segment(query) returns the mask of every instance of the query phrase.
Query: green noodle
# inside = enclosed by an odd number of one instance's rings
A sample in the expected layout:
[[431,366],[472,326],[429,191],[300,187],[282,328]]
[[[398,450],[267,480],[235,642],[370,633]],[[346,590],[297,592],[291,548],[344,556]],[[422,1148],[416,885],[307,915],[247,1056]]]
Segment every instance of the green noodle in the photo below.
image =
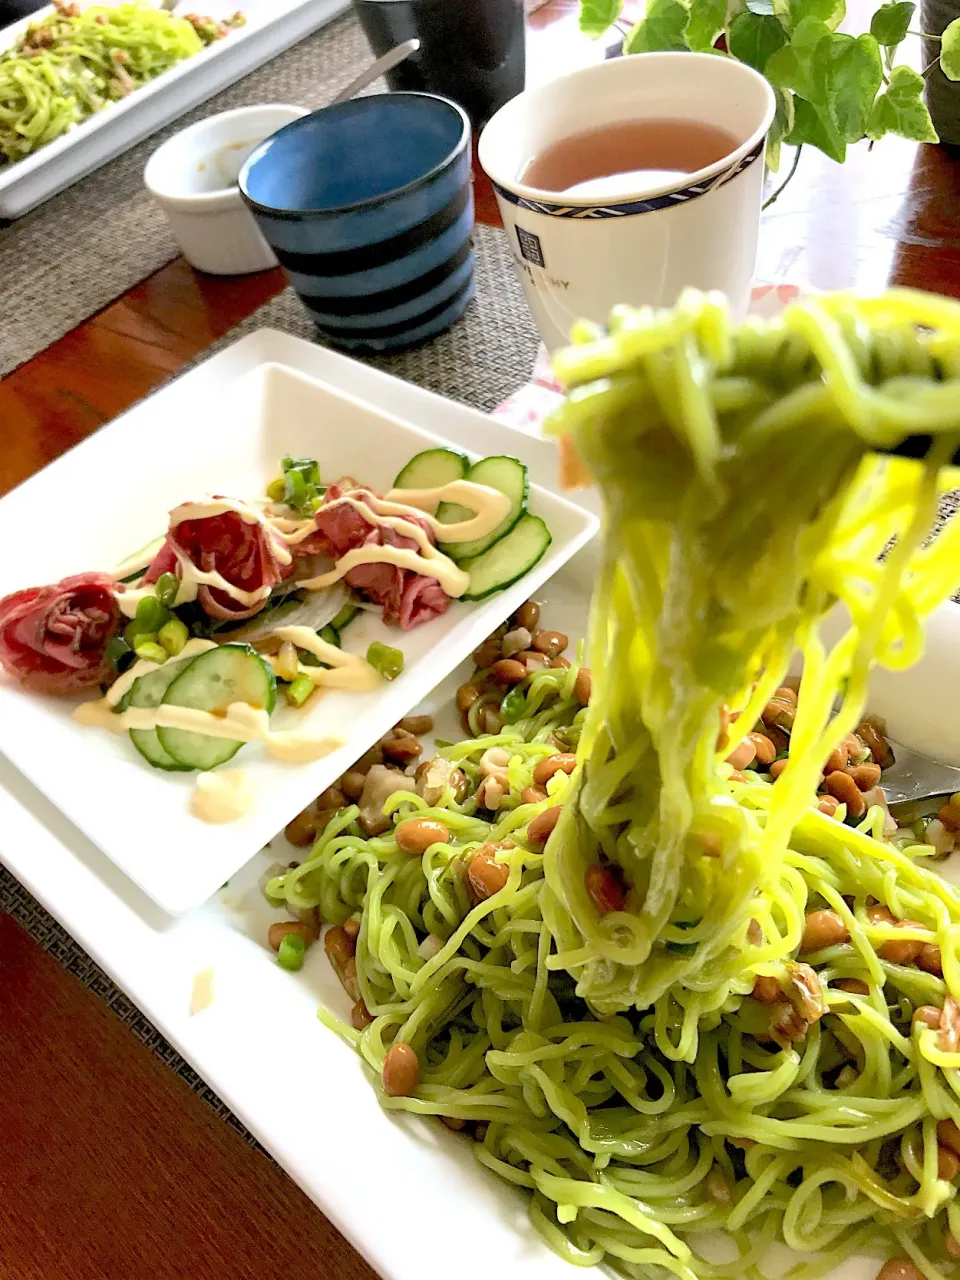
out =
[[[960,307],[928,296],[894,292],[879,300],[824,299],[791,307],[778,322],[733,327],[721,302],[691,294],[672,313],[617,312],[609,329],[556,358],[570,394],[556,421],[593,473],[605,503],[604,544],[588,639],[594,695],[585,713],[573,695],[577,668],[529,675],[512,723],[444,750],[469,779],[464,801],[448,786],[435,806],[409,791],[393,794],[384,812],[442,820],[451,836],[418,858],[401,853],[393,833],[365,839],[352,806],[334,817],[303,864],[273,879],[267,892],[297,908],[316,905],[330,924],[358,919],[357,978],[372,1023],[359,1032],[320,1012],[378,1074],[393,1042],[413,1045],[423,1074],[412,1097],[381,1096],[384,1107],[475,1122],[479,1162],[530,1193],[531,1222],[551,1247],[576,1266],[603,1263],[629,1278],[668,1274],[687,1280],[758,1279],[772,1245],[792,1248],[791,1280],[811,1280],[859,1251],[908,1257],[931,1280],[943,1277],[947,1233],[960,1237],[956,1183],[938,1178],[937,1121],[960,1121],[960,1056],[912,1012],[960,995],[960,895],[906,849],[878,840],[883,814],[877,807],[853,827],[810,807],[827,751],[861,719],[871,663],[903,668],[920,654],[923,619],[960,579],[957,529],[923,546],[960,437]],[[775,785],[755,770],[735,779],[724,760],[739,736],[719,747],[720,703],[743,708],[738,736],[749,730],[785,673],[796,641],[805,661],[788,768]],[[803,967],[796,962],[806,912],[825,907],[842,917],[851,941],[803,957],[822,987],[822,1014],[780,1048],[768,1038],[770,1008],[749,997],[757,977],[774,976],[794,999]],[[476,903],[462,871],[480,845],[493,841],[510,875],[501,891]],[[493,816],[476,809],[481,756],[493,746],[509,752],[509,793]],[[944,977],[881,958],[877,948],[894,936],[939,945]],[[550,779],[546,801],[522,803],[538,759],[576,742],[579,769]],[[628,890],[624,909],[599,916],[584,877],[598,862],[617,869]],[[878,457],[869,446],[889,447],[916,430],[935,434],[926,462]],[[852,625],[831,651],[820,640],[819,621],[837,600],[847,605]],[[542,855],[527,837],[530,819],[559,803],[563,814]],[[874,901],[912,924],[903,928],[873,918]],[[868,986],[864,996],[838,985],[853,977]]]
[[[0,165],[18,161],[51,142],[92,115],[195,54],[225,33],[225,27],[209,20],[190,21],[142,2],[113,5],[95,5],[75,14],[67,4],[38,22],[32,23],[14,46],[0,55]],[[237,25],[243,20],[237,17],[228,25]]]

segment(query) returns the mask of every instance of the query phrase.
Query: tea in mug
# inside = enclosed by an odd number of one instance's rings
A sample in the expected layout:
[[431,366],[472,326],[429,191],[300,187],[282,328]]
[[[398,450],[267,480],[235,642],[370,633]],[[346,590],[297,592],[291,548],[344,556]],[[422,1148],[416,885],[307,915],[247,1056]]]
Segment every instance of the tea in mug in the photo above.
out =
[[520,177],[523,184],[572,197],[623,198],[673,182],[725,158],[741,144],[727,131],[697,120],[662,118],[619,122],[577,133],[553,143],[528,162]]

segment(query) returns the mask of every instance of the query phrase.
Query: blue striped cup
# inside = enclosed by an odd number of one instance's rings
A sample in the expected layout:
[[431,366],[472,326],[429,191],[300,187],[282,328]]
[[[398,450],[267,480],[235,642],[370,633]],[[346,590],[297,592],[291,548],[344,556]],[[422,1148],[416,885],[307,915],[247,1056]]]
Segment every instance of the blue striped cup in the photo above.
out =
[[417,93],[392,93],[363,98],[322,109],[280,130],[252,153],[239,176],[240,189],[263,234],[323,337],[336,346],[356,352],[379,352],[416,345],[448,329],[462,315],[474,294],[473,205],[469,119],[459,106],[439,96]]

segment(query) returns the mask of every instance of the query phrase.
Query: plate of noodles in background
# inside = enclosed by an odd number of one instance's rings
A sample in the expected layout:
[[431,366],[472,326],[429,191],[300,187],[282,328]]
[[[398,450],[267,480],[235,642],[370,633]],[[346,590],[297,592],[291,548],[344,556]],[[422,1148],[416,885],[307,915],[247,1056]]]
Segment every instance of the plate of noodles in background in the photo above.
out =
[[162,10],[151,0],[94,4],[89,0],[58,0],[57,4],[0,29],[0,219],[16,219],[318,29],[346,7],[346,0],[255,0],[239,5],[228,0],[207,0],[188,18]]
[[[821,699],[791,704],[783,684],[794,650],[790,548],[804,582],[802,625],[840,595],[893,668],[917,653],[916,617],[950,595],[956,571],[949,541],[898,583],[901,567],[870,568],[897,512],[913,514],[913,543],[934,516],[932,469],[894,463],[886,480],[860,465],[856,431],[796,436],[779,468],[744,473],[758,497],[729,508],[701,565],[693,555],[704,502],[665,504],[660,513],[685,545],[671,612],[684,642],[658,647],[650,594],[667,589],[667,562],[641,534],[624,479],[644,473],[624,465],[637,441],[621,427],[612,453],[585,390],[567,421],[581,460],[600,472],[612,520],[605,548],[586,548],[538,593],[536,629],[561,632],[570,668],[535,668],[493,697],[489,660],[533,617],[515,618],[477,671],[470,662],[416,710],[435,719],[435,748],[467,781],[424,773],[419,791],[395,792],[379,834],[354,826],[357,813],[325,809],[315,850],[274,842],[199,912],[171,924],[124,882],[83,839],[0,761],[3,860],[120,983],[368,1259],[390,1280],[440,1280],[451,1267],[518,1280],[564,1280],[573,1261],[627,1276],[729,1277],[769,1275],[897,1280],[953,1275],[958,1175],[953,1027],[960,898],[923,864],[929,853],[880,846],[882,809],[845,823],[843,810],[820,811],[817,729],[839,693],[852,720],[843,771],[871,764],[856,699],[865,671],[805,646]],[[723,362],[722,431],[770,442],[759,415],[773,408],[793,433],[808,401],[782,402],[812,382],[805,341],[838,351],[829,397],[861,363],[841,311],[799,316],[788,348],[724,354],[723,316],[688,303],[673,334],[697,340],[659,364],[660,390],[682,387],[686,359]],[[960,610],[947,600],[931,613],[926,653],[915,665],[871,679],[866,710],[885,719],[890,738],[960,765]],[[928,299],[924,322],[950,325],[948,346],[918,352],[904,301],[859,316],[891,339],[876,378],[900,405],[883,447],[895,447],[910,421],[937,429],[960,343],[960,318]],[[198,389],[212,366],[279,358],[403,414],[411,387],[291,338],[260,333],[185,376]],[[628,849],[604,843],[615,824],[629,822],[637,855],[652,821],[658,851],[667,847],[646,796],[657,796],[689,862],[679,877],[662,861],[667,923],[643,909],[649,889]],[[566,370],[588,370],[633,406],[648,393],[621,365],[625,342],[649,343],[641,323],[599,353],[585,344]],[[554,446],[492,423],[486,447],[514,451],[542,484],[556,474]],[[772,784],[769,758],[724,763],[748,728],[776,745],[785,769]],[[434,397],[423,423],[466,445],[469,415]],[[710,693],[695,715],[667,714],[664,657],[693,702]],[[589,691],[577,668],[592,592],[598,587]],[[696,395],[661,438],[660,460],[679,461],[671,443],[698,417]],[[832,913],[846,929],[815,951],[806,914]],[[773,632],[727,625],[745,602],[763,610]],[[741,726],[720,719],[718,688],[742,691]],[[606,795],[600,805],[565,757],[579,753]],[[419,848],[428,833],[399,828],[417,820],[444,824],[450,840]],[[669,742],[677,765],[663,791],[652,762]],[[670,482],[650,471],[641,497],[646,512]],[[709,434],[685,445],[710,476]],[[329,924],[324,943],[309,936],[314,902]],[[764,405],[747,383],[780,380]],[[632,604],[623,597],[623,574],[638,567]],[[844,404],[851,413],[875,396],[869,387]],[[642,963],[632,961],[646,928],[651,949]],[[553,899],[540,908],[543,859]],[[847,503],[821,519],[842,487]]]

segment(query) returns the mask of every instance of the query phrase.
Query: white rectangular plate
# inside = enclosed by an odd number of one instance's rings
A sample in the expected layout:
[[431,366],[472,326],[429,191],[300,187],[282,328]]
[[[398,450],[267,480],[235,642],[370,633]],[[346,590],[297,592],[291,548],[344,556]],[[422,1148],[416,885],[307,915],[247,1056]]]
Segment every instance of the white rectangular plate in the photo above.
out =
[[[377,614],[363,614],[345,633],[344,648],[363,655],[374,639],[403,650],[405,669],[397,679],[365,692],[331,690],[314,697],[301,712],[280,703],[270,727],[340,740],[344,746],[310,765],[289,765],[270,759],[260,744],[249,744],[235,760],[257,791],[252,810],[236,822],[211,827],[189,810],[197,776],[151,769],[126,738],[79,726],[72,718],[76,700],[31,695],[0,672],[0,750],[158,904],[175,915],[199,905],[254,855],[273,834],[324,790],[594,534],[598,522],[580,507],[532,485],[528,509],[545,520],[554,540],[534,569],[508,589],[477,603],[454,602],[444,615],[407,632],[385,625]],[[349,474],[382,493],[412,456],[445,441],[283,364],[266,362],[238,377],[210,378],[209,369],[195,370],[143,402],[0,501],[0,541],[14,547],[27,526],[35,530],[27,555],[6,558],[0,566],[0,597],[17,589],[54,582],[74,572],[111,568],[166,530],[169,509],[212,493],[250,498],[263,493],[284,455],[317,457],[325,481]],[[36,512],[54,509],[66,494],[80,495],[67,539],[58,521],[37,522]],[[488,418],[473,412],[473,455],[485,446]]]
[[[524,1198],[474,1162],[470,1143],[435,1123],[384,1113],[357,1057],[315,1019],[318,1002],[346,1014],[346,1000],[318,947],[296,976],[282,971],[263,942],[268,921],[279,916],[263,902],[255,882],[270,862],[287,854],[284,842],[253,860],[221,893],[188,917],[172,920],[161,912],[0,755],[0,858],[127,993],[386,1280],[448,1280],[452,1266],[466,1278],[494,1276],[499,1280],[574,1280],[579,1274],[551,1253],[528,1225]],[[264,330],[237,344],[198,370],[195,388],[223,376],[237,377],[266,361],[281,361],[440,433],[463,447],[476,447],[474,413],[301,340]],[[924,661],[908,673],[877,683],[872,708],[888,716],[894,738],[960,765],[960,610],[950,605],[935,616]],[[588,546],[538,592],[546,625],[560,627],[574,640],[582,631],[596,564]],[[556,482],[553,447],[489,420],[483,448],[519,456],[542,486]],[[214,1002],[202,1015],[189,1016],[194,976],[213,965]],[[833,1280],[874,1280],[878,1262],[860,1258],[834,1273]],[[453,675],[426,703],[430,709],[448,706],[458,677]]]
[[[345,9],[350,0],[199,0],[193,11],[224,21],[239,9],[247,18],[246,25],[202,51],[13,166],[0,165],[0,219],[15,219],[69,186],[312,33]],[[26,26],[52,10],[43,10],[0,31],[0,49],[8,48]],[[84,8],[95,0],[79,0]]]

